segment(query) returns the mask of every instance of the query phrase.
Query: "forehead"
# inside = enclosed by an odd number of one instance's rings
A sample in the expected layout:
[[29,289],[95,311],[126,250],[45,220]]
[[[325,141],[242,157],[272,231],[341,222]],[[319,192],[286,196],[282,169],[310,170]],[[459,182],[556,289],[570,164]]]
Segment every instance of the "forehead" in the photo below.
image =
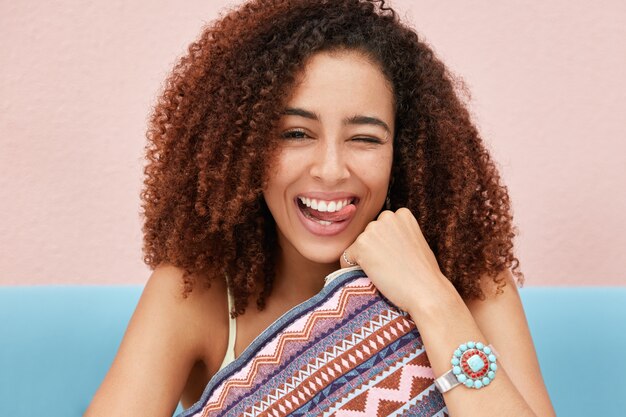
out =
[[335,51],[317,53],[307,60],[301,73],[297,76],[295,85],[287,101],[287,106],[302,108],[329,116],[333,115],[345,117],[357,114],[372,115],[383,118],[388,122],[392,122],[394,118],[394,104],[393,89],[390,82],[385,76],[378,65],[361,53],[354,51]]

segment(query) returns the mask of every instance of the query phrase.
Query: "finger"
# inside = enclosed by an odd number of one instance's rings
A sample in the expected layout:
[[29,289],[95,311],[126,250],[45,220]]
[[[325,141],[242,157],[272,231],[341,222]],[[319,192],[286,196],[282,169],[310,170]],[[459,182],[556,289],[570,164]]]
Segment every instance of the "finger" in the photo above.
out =
[[394,212],[389,210],[384,210],[378,215],[377,220],[382,220],[394,216]]
[[418,231],[420,235],[424,236],[423,235],[420,225],[416,218],[413,214],[408,208],[402,207],[395,212],[398,216],[407,226],[412,227]]

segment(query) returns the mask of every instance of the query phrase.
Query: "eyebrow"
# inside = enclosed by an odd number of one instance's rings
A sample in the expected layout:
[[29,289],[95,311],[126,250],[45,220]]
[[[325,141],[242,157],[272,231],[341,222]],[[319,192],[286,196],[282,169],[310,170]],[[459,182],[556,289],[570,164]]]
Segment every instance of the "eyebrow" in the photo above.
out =
[[[388,133],[392,133],[389,127],[385,122],[378,118],[370,116],[354,115],[343,120],[343,125],[373,125],[383,127]],[[312,120],[319,121],[320,117],[316,113],[300,108],[294,108],[290,107],[285,109],[283,113],[285,115],[299,116],[305,118]]]

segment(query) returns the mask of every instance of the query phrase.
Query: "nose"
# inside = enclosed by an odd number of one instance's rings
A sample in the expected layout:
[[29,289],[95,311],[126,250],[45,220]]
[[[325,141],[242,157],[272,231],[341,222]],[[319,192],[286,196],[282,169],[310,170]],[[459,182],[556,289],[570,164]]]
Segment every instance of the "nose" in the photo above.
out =
[[347,150],[343,147],[341,141],[335,140],[326,140],[319,138],[313,154],[310,167],[310,175],[319,181],[332,185],[340,183],[350,176],[350,172],[348,166]]

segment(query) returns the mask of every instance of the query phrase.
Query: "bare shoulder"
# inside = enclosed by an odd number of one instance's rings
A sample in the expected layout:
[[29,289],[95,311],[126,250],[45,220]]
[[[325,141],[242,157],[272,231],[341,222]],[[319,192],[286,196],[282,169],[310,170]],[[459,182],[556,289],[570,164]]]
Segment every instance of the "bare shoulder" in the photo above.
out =
[[506,283],[501,293],[497,293],[497,284],[490,278],[484,278],[481,283],[485,298],[466,301],[467,306],[488,342],[492,344],[500,355],[499,360],[511,380],[537,415],[548,416],[555,415],[543,380],[533,341],[530,332],[517,286],[511,271],[507,269],[501,273]]
[[171,416],[180,398],[192,367],[204,354],[206,334],[211,332],[213,324],[212,316],[219,314],[218,309],[224,301],[218,284],[207,289],[199,283],[187,297],[183,297],[183,270],[171,265],[159,265],[148,280],[129,323],[119,349],[111,367],[95,396],[85,416],[89,417],[114,415],[118,416],[135,415]]

